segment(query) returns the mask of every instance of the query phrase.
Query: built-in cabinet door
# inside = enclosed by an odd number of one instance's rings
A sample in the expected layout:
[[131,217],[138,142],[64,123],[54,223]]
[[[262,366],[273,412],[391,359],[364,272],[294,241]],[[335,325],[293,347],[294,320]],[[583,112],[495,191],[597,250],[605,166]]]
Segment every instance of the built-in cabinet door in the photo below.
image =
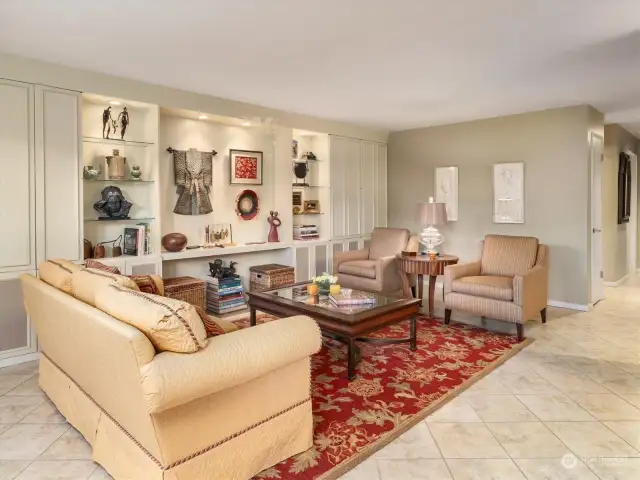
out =
[[345,139],[345,164],[346,186],[346,213],[347,225],[346,236],[357,236],[362,234],[361,209],[361,168],[362,144],[361,140]]
[[124,273],[127,275],[155,275],[162,276],[162,262],[160,257],[153,257],[149,258],[143,256],[139,257],[126,258],[125,262],[125,269]]
[[34,144],[33,85],[0,79],[0,225],[2,229],[2,238],[0,242],[0,271],[14,271],[34,269],[36,264],[35,251],[35,203]]
[[295,247],[295,261],[294,265],[295,269],[295,278],[296,282],[308,280],[312,277],[311,273],[310,264],[311,251],[310,247],[302,246],[304,247]]
[[344,151],[345,147],[344,140],[340,137],[330,136],[330,177],[331,199],[331,238],[338,238],[346,236],[346,189],[345,153]]
[[[375,160],[375,172],[374,187],[375,191],[374,195],[375,211],[375,226],[383,227],[387,226],[387,144],[375,144],[376,153]],[[365,234],[368,234],[365,229]]]
[[81,95],[77,92],[36,85],[36,155],[37,191],[42,193],[38,198],[38,214],[37,221],[39,262],[45,259],[60,258],[76,261],[82,259],[80,200],[80,127]]
[[21,272],[0,273],[0,360],[37,351],[35,334],[32,330],[30,322],[25,310],[19,277],[24,272],[35,276],[35,270]]
[[331,273],[332,268],[330,264],[329,245],[325,243],[326,244],[318,244],[313,247],[314,251],[314,276],[322,275],[325,273]]
[[376,223],[376,169],[377,163],[376,158],[377,156],[378,144],[370,142],[362,142],[361,175],[362,227],[362,234],[366,235],[370,235]]

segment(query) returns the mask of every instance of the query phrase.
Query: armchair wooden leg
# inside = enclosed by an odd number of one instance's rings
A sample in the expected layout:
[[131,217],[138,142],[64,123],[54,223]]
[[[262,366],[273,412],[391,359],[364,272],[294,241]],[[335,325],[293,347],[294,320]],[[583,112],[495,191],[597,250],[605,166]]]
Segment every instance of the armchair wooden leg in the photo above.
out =
[[524,325],[520,323],[518,323],[516,324],[517,330],[517,337],[518,341],[522,341],[524,338]]
[[543,325],[545,322],[546,324],[546,316],[547,310],[545,306],[540,312]]
[[451,319],[452,309],[445,309],[445,313],[444,324],[449,324]]

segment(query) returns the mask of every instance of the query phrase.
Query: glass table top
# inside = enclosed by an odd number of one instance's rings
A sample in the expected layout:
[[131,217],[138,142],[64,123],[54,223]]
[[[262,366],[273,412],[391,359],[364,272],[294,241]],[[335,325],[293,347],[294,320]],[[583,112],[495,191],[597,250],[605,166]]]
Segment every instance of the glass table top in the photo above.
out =
[[346,301],[360,297],[366,297],[371,303],[362,304],[338,305],[327,295],[323,294],[312,296],[307,293],[307,284],[285,287],[275,290],[264,292],[268,295],[276,296],[284,299],[334,311],[347,314],[354,314],[405,301],[404,299],[384,296],[379,294],[364,292],[352,289],[341,288],[341,297]]

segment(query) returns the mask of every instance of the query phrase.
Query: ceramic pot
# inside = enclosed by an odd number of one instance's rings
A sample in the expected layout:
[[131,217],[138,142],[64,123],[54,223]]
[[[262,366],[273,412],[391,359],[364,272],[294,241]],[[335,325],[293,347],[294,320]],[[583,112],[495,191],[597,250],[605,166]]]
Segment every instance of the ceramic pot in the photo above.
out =
[[169,252],[178,252],[182,250],[186,247],[187,243],[187,237],[180,233],[170,233],[162,237],[162,247]]
[[126,157],[119,156],[119,150],[114,148],[112,156],[107,156],[106,158],[108,166],[108,175],[110,180],[124,180],[125,176],[125,169]]
[[133,165],[131,171],[131,177],[135,180],[140,180],[141,178],[141,173],[140,166],[136,165]]

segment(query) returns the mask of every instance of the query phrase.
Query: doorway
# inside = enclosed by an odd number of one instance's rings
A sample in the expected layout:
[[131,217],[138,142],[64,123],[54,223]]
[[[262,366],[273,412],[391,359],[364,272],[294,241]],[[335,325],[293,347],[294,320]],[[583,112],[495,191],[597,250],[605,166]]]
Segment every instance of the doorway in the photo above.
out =
[[636,275],[637,267],[638,235],[638,164],[637,166],[638,159],[636,154],[627,150],[631,163],[631,191],[630,214],[630,219],[627,225],[627,273],[630,278]]
[[603,137],[592,132],[590,139],[591,195],[591,248],[590,303],[594,305],[601,300],[605,298],[605,288],[603,274],[603,246],[602,223],[602,180],[603,158]]

